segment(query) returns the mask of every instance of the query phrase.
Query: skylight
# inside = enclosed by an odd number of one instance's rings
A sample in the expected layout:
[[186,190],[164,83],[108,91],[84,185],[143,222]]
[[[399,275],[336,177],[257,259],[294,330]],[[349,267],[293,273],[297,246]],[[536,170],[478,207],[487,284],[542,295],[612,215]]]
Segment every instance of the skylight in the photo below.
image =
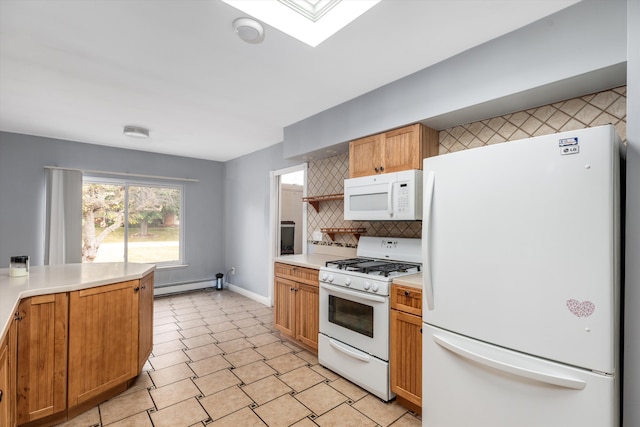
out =
[[381,1],[378,0],[231,0],[222,1],[245,13],[313,47],[317,46],[360,16]]

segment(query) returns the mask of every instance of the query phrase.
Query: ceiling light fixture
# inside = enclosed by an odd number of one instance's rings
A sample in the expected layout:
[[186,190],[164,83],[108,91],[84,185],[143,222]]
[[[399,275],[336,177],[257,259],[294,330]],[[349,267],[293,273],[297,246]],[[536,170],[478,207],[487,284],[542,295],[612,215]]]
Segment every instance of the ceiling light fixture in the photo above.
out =
[[125,126],[123,131],[124,135],[131,136],[129,137],[144,138],[148,138],[149,136],[149,130],[145,128],[137,126]]
[[261,43],[264,39],[264,29],[262,25],[258,22],[250,18],[239,18],[234,20],[232,25],[235,32],[243,41],[254,44]]

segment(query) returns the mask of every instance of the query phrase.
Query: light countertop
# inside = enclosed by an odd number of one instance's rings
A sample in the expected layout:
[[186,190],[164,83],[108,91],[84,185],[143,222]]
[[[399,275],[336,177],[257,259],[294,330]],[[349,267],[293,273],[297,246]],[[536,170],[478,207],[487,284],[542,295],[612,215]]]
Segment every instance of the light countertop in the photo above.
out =
[[393,283],[394,284],[412,287],[422,289],[423,285],[422,282],[423,276],[422,278],[422,273],[417,273],[411,275],[403,276],[398,278],[394,278]]
[[100,263],[88,264],[69,264],[49,266],[39,266],[29,267],[29,276],[15,277],[9,277],[9,268],[0,268],[0,338],[4,335],[20,300],[27,297],[56,293],[67,292],[131,280],[139,279],[155,269],[155,265],[151,264],[127,263]]
[[312,254],[286,255],[274,258],[274,261],[303,267],[318,269],[325,266],[327,261],[333,261],[346,258],[343,256],[339,256],[320,253],[314,253]]

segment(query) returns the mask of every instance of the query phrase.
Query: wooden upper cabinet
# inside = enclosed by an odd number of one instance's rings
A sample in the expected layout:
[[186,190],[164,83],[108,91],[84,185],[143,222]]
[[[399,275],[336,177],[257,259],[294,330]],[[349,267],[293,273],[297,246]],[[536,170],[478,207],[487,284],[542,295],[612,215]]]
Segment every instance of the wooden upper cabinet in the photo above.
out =
[[379,173],[376,169],[382,165],[383,161],[383,146],[384,134],[379,134],[351,141],[349,149],[349,173],[351,178]]
[[23,424],[64,412],[66,408],[67,358],[68,294],[59,293],[26,298],[20,302],[16,319],[17,323],[16,398],[16,423]]
[[438,132],[419,123],[382,133],[351,141],[349,153],[349,178],[414,169],[422,170],[422,158],[434,156],[438,154]]
[[69,334],[69,365],[71,370],[82,374],[69,376],[68,387],[68,405],[70,409],[87,401],[136,376],[139,362],[138,339],[139,312],[138,308],[140,280],[133,280],[124,282],[71,292],[69,314],[70,323]]
[[141,371],[152,351],[153,343],[153,335],[154,285],[154,273],[153,272],[143,277],[140,282],[139,301],[139,332],[138,371]]

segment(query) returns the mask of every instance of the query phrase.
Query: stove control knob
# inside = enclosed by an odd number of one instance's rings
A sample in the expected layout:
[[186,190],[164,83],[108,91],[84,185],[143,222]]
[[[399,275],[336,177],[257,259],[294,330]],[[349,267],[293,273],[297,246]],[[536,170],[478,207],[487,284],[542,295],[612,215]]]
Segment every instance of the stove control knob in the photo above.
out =
[[351,282],[351,278],[350,277],[346,277],[348,278],[345,278],[345,284],[346,286],[350,286]]
[[371,286],[369,282],[367,281],[365,281],[363,286],[365,290],[369,290]]
[[374,292],[378,292],[379,288],[378,284],[377,283],[373,283],[372,287],[372,291]]
[[331,273],[328,278],[329,283],[330,282],[333,282],[334,281],[334,277]]
[[321,278],[322,281],[327,281],[328,277],[328,274],[325,272],[323,272]]

